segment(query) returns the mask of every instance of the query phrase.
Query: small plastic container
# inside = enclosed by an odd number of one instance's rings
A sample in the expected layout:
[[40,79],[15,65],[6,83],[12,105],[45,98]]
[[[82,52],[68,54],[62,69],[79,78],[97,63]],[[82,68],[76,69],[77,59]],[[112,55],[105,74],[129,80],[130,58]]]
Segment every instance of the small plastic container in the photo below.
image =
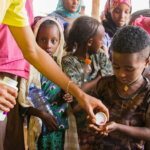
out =
[[[12,79],[8,77],[4,77],[4,79],[2,80],[0,80],[0,83],[7,85],[13,88],[17,91],[18,91],[17,84],[19,83],[17,81]],[[0,121],[3,121],[5,118],[7,114],[8,113],[0,110]]]
[[102,112],[98,112],[98,114],[97,112],[95,116],[96,120],[96,124],[99,125],[105,125],[107,121],[107,117],[105,113]]

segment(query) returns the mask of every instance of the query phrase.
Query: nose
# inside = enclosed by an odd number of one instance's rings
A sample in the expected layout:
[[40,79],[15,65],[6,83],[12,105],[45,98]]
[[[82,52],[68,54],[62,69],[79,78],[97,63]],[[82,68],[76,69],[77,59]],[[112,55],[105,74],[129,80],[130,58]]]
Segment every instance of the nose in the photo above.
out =
[[125,17],[125,13],[123,12],[121,12],[120,17],[120,18],[124,18]]
[[122,69],[120,69],[118,75],[119,73],[119,77],[123,78],[126,77],[126,74],[124,70]]
[[47,41],[46,46],[47,49],[49,49],[53,46],[52,45],[51,41]]

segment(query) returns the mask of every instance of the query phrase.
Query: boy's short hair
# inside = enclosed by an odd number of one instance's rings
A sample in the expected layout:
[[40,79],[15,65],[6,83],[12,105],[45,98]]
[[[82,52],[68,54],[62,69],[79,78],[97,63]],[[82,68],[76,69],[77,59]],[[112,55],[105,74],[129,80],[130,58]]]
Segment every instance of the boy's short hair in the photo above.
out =
[[[144,55],[148,57],[150,49],[150,42],[150,38],[148,34],[145,30],[140,27],[132,26],[126,26],[124,27],[123,27],[119,30],[118,30],[114,36],[112,41],[111,46],[112,51],[120,53],[135,53],[142,52],[146,47],[147,49],[147,50],[143,52],[145,53]],[[149,48],[147,48],[148,46]]]

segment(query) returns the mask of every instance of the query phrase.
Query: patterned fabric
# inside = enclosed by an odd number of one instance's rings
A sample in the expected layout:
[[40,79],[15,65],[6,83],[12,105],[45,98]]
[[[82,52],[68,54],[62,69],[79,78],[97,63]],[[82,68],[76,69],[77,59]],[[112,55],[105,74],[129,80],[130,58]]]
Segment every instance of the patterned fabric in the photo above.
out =
[[[74,82],[81,88],[82,85],[84,81],[84,72],[81,64],[79,59],[76,57],[72,55],[68,55],[68,56],[63,57],[62,62],[62,68],[66,75],[70,77],[73,82]],[[94,72],[89,76],[88,81],[92,80],[93,79],[97,76],[98,71],[100,71],[102,76],[104,76],[108,74],[113,74],[112,68],[110,63],[108,59],[106,57],[105,53],[101,50],[99,54],[93,55],[92,63],[94,68]],[[77,121],[78,133],[78,134],[80,138],[81,134],[79,134],[81,130],[84,131],[86,130],[87,125],[86,118],[85,120],[87,113],[85,112],[81,113],[77,113],[76,116]],[[76,99],[75,101],[74,99],[74,106],[77,102]],[[89,138],[90,140],[91,135],[88,136],[90,136]],[[86,150],[91,150],[87,148]]]
[[59,0],[57,6],[56,11],[53,11],[59,14],[63,15],[68,18],[70,19],[75,18],[79,16],[79,14],[81,7],[81,0],[79,6],[76,12],[70,12],[66,9],[64,8],[63,3],[62,1],[64,0]]
[[119,5],[123,3],[129,5],[127,6],[131,7],[131,0],[110,0],[110,8],[115,8]]
[[[109,77],[105,77],[101,79],[99,83],[98,83],[94,93],[94,96],[102,100],[103,102],[109,110],[110,117],[110,121],[114,121],[125,125],[143,127],[145,126],[145,117],[148,105],[149,105],[150,101],[150,84],[146,79],[145,81],[139,92],[130,98],[126,99],[121,97],[120,96],[117,91],[115,81],[116,80],[115,76],[111,76]],[[96,147],[94,150],[123,150],[144,150],[144,147],[145,141],[140,140],[127,136],[124,134],[120,132],[115,131],[110,133],[107,137],[100,137],[95,140],[97,140]]]
[[139,26],[146,30],[149,35],[150,35],[150,17],[147,17],[141,16],[135,20],[132,24],[132,25],[137,26]]
[[[69,56],[64,56],[62,59],[62,68],[65,73],[69,76],[74,83],[76,83],[81,89],[82,84],[84,81],[84,72],[82,66],[82,64],[81,64],[79,59],[76,57],[72,55],[67,55]],[[103,53],[103,49],[102,51],[101,49],[99,54],[92,55],[92,63],[94,68],[92,74],[90,74],[89,78],[88,76],[88,81],[92,80],[93,79],[97,76],[98,71],[100,71],[102,77],[103,76],[110,74],[113,74],[112,67],[110,62],[107,58],[104,52]]]
[[[63,150],[64,142],[64,131],[55,131],[50,134],[43,135],[43,134],[40,135],[38,143],[39,147],[38,145],[38,150]],[[41,141],[44,143],[39,142]]]
[[[68,123],[66,111],[67,105],[65,101],[64,101],[62,97],[63,97],[64,93],[59,86],[58,86],[52,82],[47,79],[47,78],[42,75],[41,76],[41,88],[44,92],[45,96],[47,100],[51,105],[54,116],[57,118],[58,126],[59,126],[59,130],[65,129],[68,128]],[[46,131],[42,131],[46,133]]]

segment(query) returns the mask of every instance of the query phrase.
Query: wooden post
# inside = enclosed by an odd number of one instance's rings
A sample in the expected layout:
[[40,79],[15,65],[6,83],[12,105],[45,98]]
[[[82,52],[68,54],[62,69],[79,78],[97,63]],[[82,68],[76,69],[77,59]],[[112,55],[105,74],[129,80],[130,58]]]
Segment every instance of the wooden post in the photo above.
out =
[[100,16],[99,12],[100,8],[100,0],[92,0],[92,12],[91,16],[99,20],[100,20]]

